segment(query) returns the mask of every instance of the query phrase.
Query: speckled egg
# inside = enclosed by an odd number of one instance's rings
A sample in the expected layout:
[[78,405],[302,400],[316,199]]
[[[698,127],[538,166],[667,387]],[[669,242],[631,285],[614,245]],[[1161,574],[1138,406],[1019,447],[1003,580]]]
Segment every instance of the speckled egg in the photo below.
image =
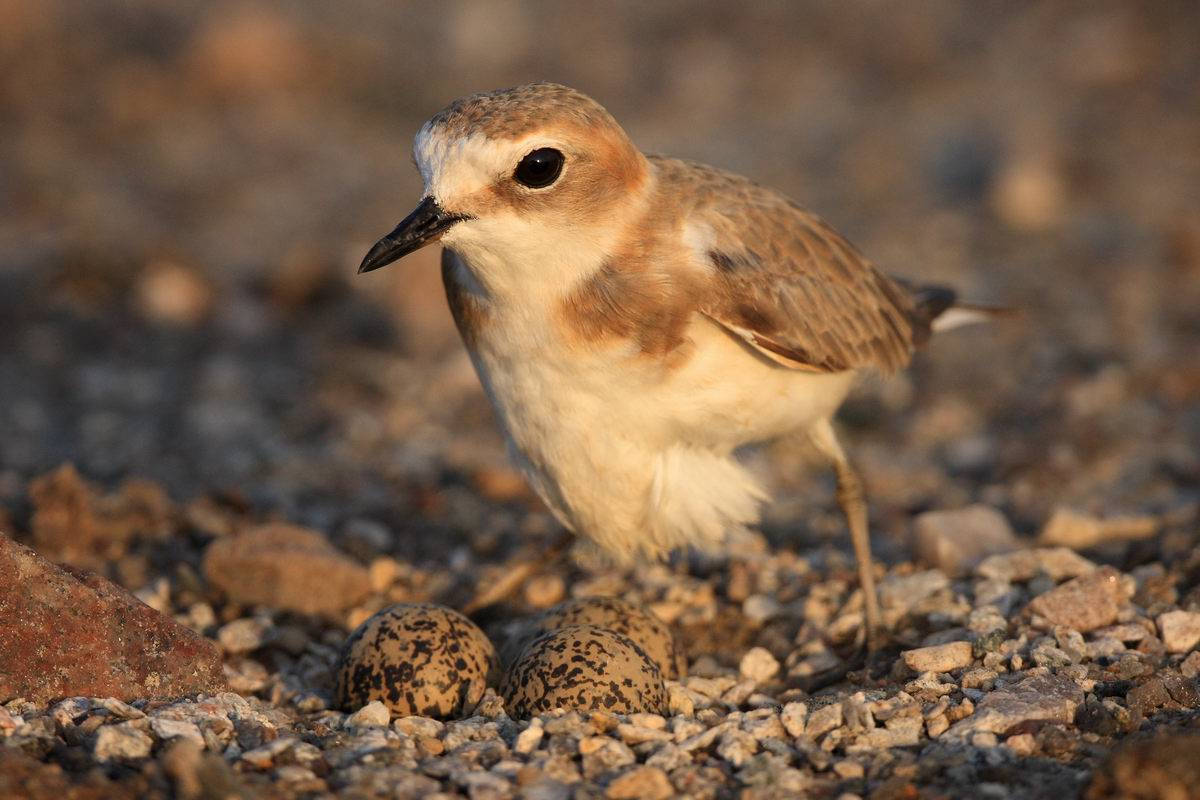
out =
[[494,649],[488,638],[473,622],[454,610],[431,604],[399,604],[378,612],[360,625],[350,636],[343,647],[335,677],[335,699],[340,707],[353,711],[374,700],[380,700],[396,714],[446,718],[470,711],[483,696],[489,675],[496,662]]
[[602,710],[618,713],[666,713],[667,698],[663,677],[656,663],[630,638],[606,628],[593,625],[568,625],[544,633],[532,640],[505,675],[501,688],[507,712],[514,717],[524,718],[559,707],[574,710]]
[[687,675],[687,657],[672,631],[666,624],[645,607],[612,597],[588,597],[568,600],[546,611],[536,622],[538,633],[569,625],[594,625],[612,630],[631,639],[653,659],[666,679],[677,680]]

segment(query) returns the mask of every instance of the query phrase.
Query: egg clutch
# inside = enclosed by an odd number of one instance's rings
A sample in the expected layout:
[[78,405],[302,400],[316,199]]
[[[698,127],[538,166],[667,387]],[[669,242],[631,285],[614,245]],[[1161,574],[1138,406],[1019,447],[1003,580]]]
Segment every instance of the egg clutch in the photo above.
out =
[[509,716],[524,718],[557,708],[630,714],[640,712],[663,713],[668,709],[665,681],[685,676],[688,660],[668,626],[643,607],[613,598],[594,597],[569,600],[526,622],[499,652],[481,629],[458,611],[432,604],[398,604],[382,610],[363,622],[349,637],[342,649],[335,675],[336,704],[350,712],[376,700],[400,716],[416,715],[440,719],[469,715],[483,697],[488,686],[498,686]]

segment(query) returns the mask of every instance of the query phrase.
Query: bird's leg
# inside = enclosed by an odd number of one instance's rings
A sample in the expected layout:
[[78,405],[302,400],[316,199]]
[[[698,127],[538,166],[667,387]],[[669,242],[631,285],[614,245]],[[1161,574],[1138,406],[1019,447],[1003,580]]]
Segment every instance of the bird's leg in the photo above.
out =
[[866,646],[869,653],[875,652],[881,644],[880,635],[882,624],[871,556],[867,508],[862,481],[840,445],[830,421],[825,420],[814,427],[811,433],[811,439],[818,450],[830,460],[834,467],[837,479],[837,498],[848,525],[857,563],[857,569],[864,602],[864,621]]
[[530,579],[538,572],[567,552],[573,542],[574,534],[564,529],[548,547],[537,549],[531,552],[527,549],[518,555],[509,563],[500,579],[485,588],[478,591],[461,609],[463,614],[470,615],[482,609],[500,602],[514,594]]

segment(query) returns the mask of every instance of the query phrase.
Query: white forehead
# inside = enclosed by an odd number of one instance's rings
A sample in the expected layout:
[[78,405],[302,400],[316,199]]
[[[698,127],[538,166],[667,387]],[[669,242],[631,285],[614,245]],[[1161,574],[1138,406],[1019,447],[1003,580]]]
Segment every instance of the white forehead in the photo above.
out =
[[433,128],[428,123],[418,132],[414,142],[414,157],[425,184],[425,194],[445,203],[453,198],[469,195],[495,182],[499,177],[510,174],[521,159],[530,152],[541,147],[560,146],[543,135],[536,133],[516,139],[492,139],[476,131],[464,136],[450,134],[443,129]]

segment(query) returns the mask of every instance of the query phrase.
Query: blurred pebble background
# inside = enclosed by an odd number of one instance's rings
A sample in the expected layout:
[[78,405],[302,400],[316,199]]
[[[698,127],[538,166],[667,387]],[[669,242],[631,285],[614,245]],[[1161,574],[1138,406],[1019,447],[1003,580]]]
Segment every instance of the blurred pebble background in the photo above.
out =
[[[89,478],[109,485],[133,475],[160,481],[174,497],[227,491],[254,508],[328,529],[363,516],[385,521],[415,553],[436,545],[428,530],[511,536],[536,505],[505,463],[502,446],[444,307],[434,249],[367,277],[353,274],[364,250],[409,211],[421,191],[408,149],[419,124],[454,97],[543,78],[573,85],[603,102],[643,148],[710,162],[775,186],[821,214],[888,272],[957,284],[968,298],[1022,307],[1023,322],[953,334],[929,347],[908,376],[867,386],[843,414],[871,488],[877,530],[899,536],[914,512],[981,500],[1002,508],[1022,531],[1037,528],[1060,502],[1100,513],[1163,513],[1200,502],[1200,7],[1188,2],[654,2],[264,2],[0,0],[0,505],[21,518],[28,479],[70,460]],[[784,536],[839,533],[828,476],[797,481],[804,455],[779,449],[757,457],[782,489],[768,528]]]

